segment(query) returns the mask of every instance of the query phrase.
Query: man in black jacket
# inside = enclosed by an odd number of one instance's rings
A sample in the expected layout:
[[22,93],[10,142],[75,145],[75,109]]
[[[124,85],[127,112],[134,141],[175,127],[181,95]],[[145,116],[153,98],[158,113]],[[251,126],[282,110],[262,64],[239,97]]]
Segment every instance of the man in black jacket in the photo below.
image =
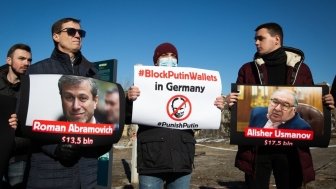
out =
[[[20,187],[23,183],[23,179],[26,162],[28,157],[28,153],[26,150],[30,143],[28,139],[23,138],[19,137],[15,137],[15,142],[10,136],[10,128],[5,128],[3,127],[1,131],[1,140],[12,140],[0,142],[1,148],[0,177],[2,179],[2,173],[6,175],[6,180],[7,184],[13,187]],[[17,98],[19,93],[20,87],[20,76],[25,74],[32,61],[32,56],[31,49],[28,45],[24,44],[15,44],[9,49],[7,54],[6,65],[2,66],[0,73],[0,94]],[[15,112],[12,112],[11,118],[9,119],[9,123],[12,128],[16,129],[17,124],[17,120]],[[8,169],[8,173],[4,173],[6,168]],[[9,165],[10,166],[6,167],[6,163],[7,165],[9,159]],[[8,150],[5,153],[4,148]],[[9,143],[11,145],[5,145]]]
[[[97,158],[109,150],[112,146],[96,147],[80,147],[68,144],[45,144],[40,141],[34,141],[35,147],[31,159],[31,166],[29,174],[27,188],[55,188],[90,189],[95,187],[97,182]],[[51,57],[32,65],[29,70],[29,74],[53,74],[74,75],[97,78],[97,72],[93,65],[80,52],[82,41],[85,36],[85,31],[81,29],[80,20],[72,18],[63,18],[54,23],[52,27],[52,36],[55,46],[53,51]],[[60,160],[71,162],[66,164],[61,164]]]

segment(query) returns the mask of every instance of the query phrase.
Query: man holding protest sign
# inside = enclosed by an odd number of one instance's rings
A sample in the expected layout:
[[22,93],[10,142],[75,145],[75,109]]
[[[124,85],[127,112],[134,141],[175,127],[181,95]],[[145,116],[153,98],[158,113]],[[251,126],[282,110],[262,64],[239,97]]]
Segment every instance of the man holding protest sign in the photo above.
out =
[[[195,145],[194,132],[190,129],[183,130],[159,127],[152,125],[147,125],[139,124],[139,127],[137,135],[138,142],[137,149],[138,153],[137,160],[137,167],[139,175],[139,185],[140,189],[156,189],[163,188],[164,182],[167,188],[172,189],[188,189],[190,182],[192,169],[194,161]],[[163,43],[156,48],[154,53],[153,60],[155,66],[168,67],[176,67],[178,63],[178,52],[174,45],[167,43]],[[187,108],[185,101],[178,97],[173,99],[169,105],[167,105],[167,112],[172,111],[172,119],[179,119],[183,116],[185,116],[185,112],[180,110]],[[126,114],[127,118],[126,122],[131,123],[133,103],[140,95],[140,89],[136,86],[132,86],[127,93],[127,101]],[[224,100],[221,96],[216,98],[214,105],[220,109],[224,109]],[[182,86],[190,91],[195,89],[194,88]],[[158,89],[159,91],[161,86],[157,84]],[[178,89],[178,86],[174,87]]]
[[[253,61],[245,64],[241,67],[238,73],[237,84],[281,85],[314,85],[311,72],[309,68],[304,62],[304,54],[301,50],[287,47],[283,47],[283,32],[281,26],[276,23],[266,23],[259,26],[255,29],[255,45],[257,50]],[[281,189],[296,188],[301,187],[303,183],[307,183],[315,179],[315,173],[309,148],[305,147],[263,146],[238,146],[238,151],[236,157],[235,166],[245,172],[245,182],[248,188],[269,188],[270,177],[273,171],[277,188]],[[231,92],[226,99],[226,104],[231,106],[238,101],[239,92]],[[323,96],[323,103],[331,108],[334,108],[334,101],[331,94]]]
[[[31,166],[28,181],[27,188],[45,188],[43,189],[54,188],[91,189],[95,187],[97,183],[97,177],[98,157],[107,152],[112,146],[84,147],[79,147],[74,144],[66,144],[62,143],[56,144],[49,144],[44,141],[39,141],[35,140],[33,152],[31,158]],[[64,18],[55,22],[51,29],[52,37],[55,47],[52,53],[51,57],[32,65],[29,70],[29,74],[56,74],[73,75],[96,78],[98,77],[97,72],[93,64],[86,59],[81,53],[82,40],[85,36],[86,32],[81,29],[80,20],[72,18]],[[60,162],[65,159],[74,163],[65,165]],[[88,121],[84,119],[80,121]]]

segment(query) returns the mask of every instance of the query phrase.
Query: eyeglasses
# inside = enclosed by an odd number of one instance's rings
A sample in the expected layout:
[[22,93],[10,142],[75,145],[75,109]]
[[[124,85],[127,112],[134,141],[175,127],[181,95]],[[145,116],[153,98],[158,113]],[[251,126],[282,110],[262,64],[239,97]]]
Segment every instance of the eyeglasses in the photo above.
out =
[[80,29],[70,28],[65,28],[56,33],[65,32],[67,32],[68,35],[74,37],[78,31],[79,36],[82,38],[84,38],[86,34],[86,31]]
[[292,107],[293,107],[295,106],[288,103],[289,102],[284,102],[280,100],[275,98],[271,98],[270,101],[271,106],[276,107],[280,104],[281,106],[281,110],[287,111],[288,110]]

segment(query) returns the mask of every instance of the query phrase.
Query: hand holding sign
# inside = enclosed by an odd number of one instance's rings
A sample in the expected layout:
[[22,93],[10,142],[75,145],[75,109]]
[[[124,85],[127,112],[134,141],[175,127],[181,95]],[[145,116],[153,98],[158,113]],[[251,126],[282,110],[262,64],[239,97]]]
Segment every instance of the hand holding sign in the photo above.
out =
[[16,114],[12,114],[9,120],[8,119],[9,124],[11,127],[12,128],[15,130],[16,130],[18,123],[17,115]]
[[218,96],[220,97],[217,97],[214,103],[214,105],[222,111],[224,110],[225,100],[223,96]]
[[136,86],[131,86],[128,91],[127,94],[127,98],[133,101],[135,101],[140,95],[140,91],[138,87]]

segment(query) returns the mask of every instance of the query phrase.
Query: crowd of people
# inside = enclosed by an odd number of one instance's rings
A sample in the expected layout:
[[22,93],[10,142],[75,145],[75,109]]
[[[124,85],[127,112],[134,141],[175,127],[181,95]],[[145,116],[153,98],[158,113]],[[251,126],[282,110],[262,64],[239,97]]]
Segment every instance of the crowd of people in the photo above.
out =
[[[97,88],[91,78],[99,78],[97,71],[92,63],[85,58],[81,51],[82,43],[86,33],[81,27],[80,20],[72,18],[63,18],[52,24],[51,33],[54,44],[54,48],[50,57],[36,63],[32,64],[32,53],[30,47],[25,44],[15,44],[8,51],[6,62],[0,73],[0,95],[18,97],[20,90],[20,77],[27,74],[61,74],[58,84],[64,115],[61,120],[88,123],[97,123],[94,113],[98,103]],[[35,189],[61,188],[84,189],[95,188],[97,181],[98,158],[110,150],[112,145],[91,147],[84,147],[71,144],[49,144],[44,142],[23,137],[18,127],[22,126],[15,111],[8,119],[8,126],[17,131],[11,144],[10,156],[1,156],[1,164],[7,164],[6,169],[0,170],[1,188],[24,188]],[[139,174],[139,189],[156,189],[165,187],[169,189],[189,189],[194,164],[195,146],[194,130],[190,129],[182,130],[157,127],[140,124],[137,133],[137,170]],[[276,23],[265,23],[255,28],[255,41],[256,51],[253,61],[246,63],[239,69],[236,84],[279,85],[314,85],[313,78],[308,65],[304,63],[304,53],[298,49],[283,46],[283,32],[281,26]],[[248,145],[239,145],[234,165],[245,173],[245,183],[247,188],[256,189],[268,188],[272,171],[278,188],[283,189],[298,188],[315,179],[315,175],[312,158],[308,147],[295,146],[289,147],[275,147]],[[251,125],[262,128],[286,128],[288,122],[299,122],[303,129],[310,129],[309,125],[296,113],[297,97],[291,91],[275,91],[270,100],[268,108],[256,109],[251,112]],[[119,100],[118,91],[112,90],[107,91],[105,95],[105,107],[107,120],[119,124],[119,114],[122,109],[126,111],[126,123],[132,124],[132,116],[133,102],[137,100],[142,92],[138,86],[131,86],[126,92],[126,108],[119,108]],[[177,67],[179,58],[178,50],[172,43],[162,43],[155,48],[153,58],[153,65],[164,67]],[[225,97],[220,95],[215,99],[213,104],[220,111],[231,108],[238,100],[240,92],[232,92]],[[329,109],[333,109],[336,90],[335,78],[330,93],[323,96],[322,101]],[[182,116],[181,112],[176,111],[176,116]]]

